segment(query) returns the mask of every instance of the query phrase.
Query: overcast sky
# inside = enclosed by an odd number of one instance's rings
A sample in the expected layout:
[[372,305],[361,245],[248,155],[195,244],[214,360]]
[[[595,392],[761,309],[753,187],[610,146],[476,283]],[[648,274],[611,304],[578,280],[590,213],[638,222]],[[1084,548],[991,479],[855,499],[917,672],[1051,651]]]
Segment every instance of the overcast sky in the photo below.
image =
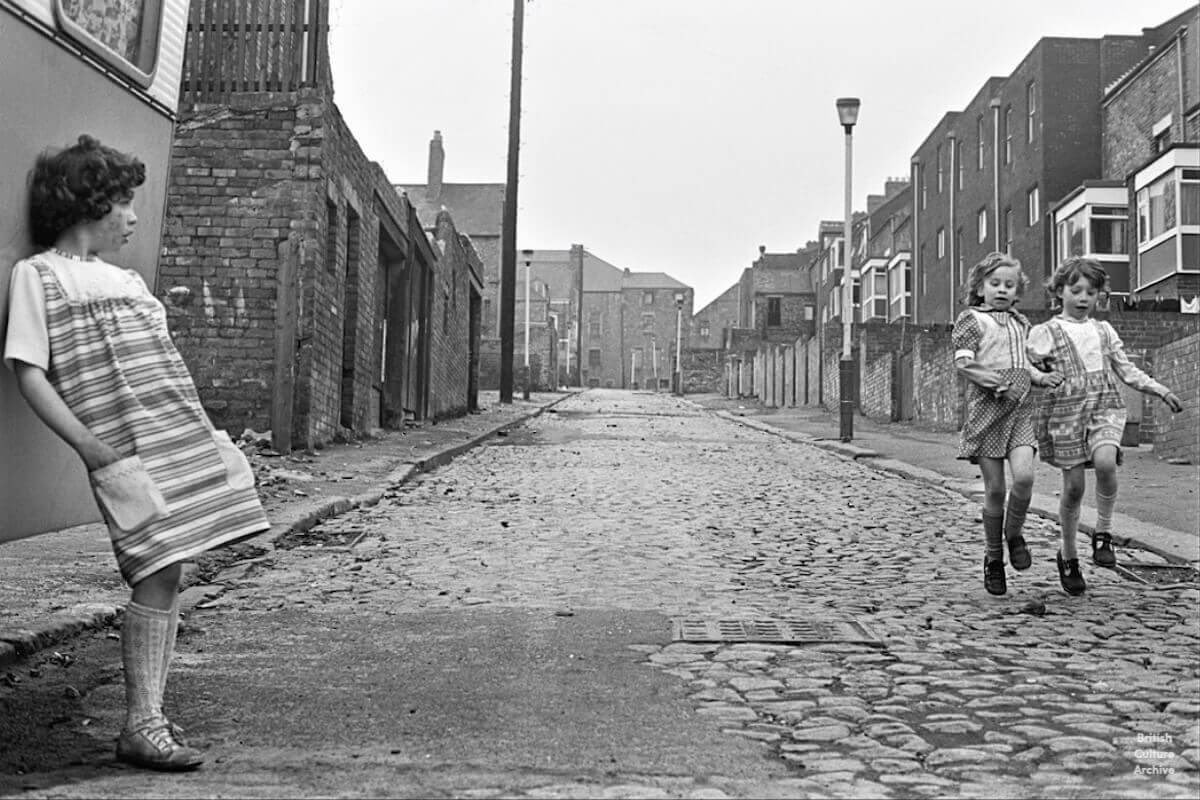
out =
[[[1106,34],[1136,34],[1190,7],[1188,0],[840,0],[529,0],[525,7],[518,235],[519,248],[564,249],[577,242],[618,267],[665,272],[695,288],[697,310],[733,284],[763,244],[772,252],[794,251],[816,235],[819,220],[843,218],[844,142],[834,103],[839,96],[860,96],[863,106],[854,133],[854,208],[861,209],[889,176],[907,176],[911,154],[946,111],[962,109],[989,76],[1007,76],[1042,36],[1095,37]],[[512,0],[332,0],[330,49],[336,102],[369,158],[379,161],[393,183],[425,183],[429,141],[435,128],[445,137],[445,182],[505,182],[512,13]]]

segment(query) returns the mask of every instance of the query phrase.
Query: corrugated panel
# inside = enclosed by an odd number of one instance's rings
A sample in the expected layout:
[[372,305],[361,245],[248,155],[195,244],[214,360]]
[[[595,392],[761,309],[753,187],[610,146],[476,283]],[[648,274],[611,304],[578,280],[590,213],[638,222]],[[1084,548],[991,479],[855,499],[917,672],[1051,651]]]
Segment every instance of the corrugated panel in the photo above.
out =
[[161,32],[157,67],[153,82],[149,89],[150,95],[173,111],[178,108],[179,88],[182,72],[189,0],[163,0]]

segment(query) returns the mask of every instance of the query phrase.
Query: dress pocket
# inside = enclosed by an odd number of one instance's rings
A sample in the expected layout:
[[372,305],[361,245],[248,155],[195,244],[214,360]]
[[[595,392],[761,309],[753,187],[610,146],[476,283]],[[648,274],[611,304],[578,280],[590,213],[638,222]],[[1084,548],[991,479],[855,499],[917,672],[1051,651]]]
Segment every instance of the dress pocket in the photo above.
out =
[[230,488],[238,490],[251,489],[255,484],[255,476],[247,458],[233,442],[226,432],[219,430],[214,430],[212,436],[225,470],[225,478]]
[[89,473],[89,480],[98,503],[114,526],[126,533],[137,531],[150,523],[166,516],[169,512],[165,499],[139,457],[135,455],[124,458]]

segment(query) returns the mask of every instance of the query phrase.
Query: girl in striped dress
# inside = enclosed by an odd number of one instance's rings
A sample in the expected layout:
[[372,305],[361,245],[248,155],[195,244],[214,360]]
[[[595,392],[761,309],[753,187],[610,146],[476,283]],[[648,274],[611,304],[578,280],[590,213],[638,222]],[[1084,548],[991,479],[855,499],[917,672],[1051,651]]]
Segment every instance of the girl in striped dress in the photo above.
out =
[[[1061,376],[1031,370],[1026,357],[1026,335],[1030,322],[1014,308],[1028,283],[1018,260],[994,251],[971,269],[964,298],[968,307],[957,319],[952,335],[956,370],[968,380],[966,391],[966,417],[961,433],[958,457],[979,465],[985,483],[982,516],[985,536],[984,587],[992,595],[1005,595],[1004,542],[1014,569],[1025,570],[1032,561],[1021,531],[1032,495],[1034,446],[1030,385],[1054,385]],[[1005,463],[1012,472],[1012,486],[1006,497]]]
[[1058,315],[1032,329],[1028,339],[1028,354],[1035,364],[1053,364],[1064,377],[1062,384],[1044,394],[1037,410],[1035,426],[1042,460],[1062,469],[1063,483],[1060,499],[1061,550],[1056,556],[1061,585],[1069,594],[1078,595],[1086,590],[1076,550],[1076,536],[1081,502],[1086,486],[1086,468],[1096,469],[1095,497],[1097,516],[1091,550],[1095,565],[1112,568],[1117,563],[1112,547],[1112,512],[1117,492],[1117,469],[1121,459],[1120,445],[1128,413],[1117,388],[1116,379],[1138,390],[1161,398],[1174,413],[1183,410],[1178,396],[1133,365],[1125,354],[1121,340],[1109,322],[1092,319],[1098,299],[1108,291],[1108,274],[1095,259],[1075,257],[1065,260],[1045,285],[1062,307]]
[[30,222],[35,243],[47,249],[14,265],[4,362],[15,373],[22,394],[38,416],[79,454],[87,469],[124,579],[132,586],[132,597],[124,612],[121,637],[127,701],[126,724],[117,741],[117,758],[140,766],[164,770],[190,770],[203,762],[202,754],[182,741],[181,730],[166,719],[161,704],[177,628],[181,563],[207,550],[268,529],[249,463],[233,443],[210,423],[183,361],[169,338],[164,309],[137,273],[100,260],[98,253],[115,253],[133,235],[137,219],[133,209],[134,191],[145,179],[143,163],[83,135],[73,147],[39,157],[30,177]]

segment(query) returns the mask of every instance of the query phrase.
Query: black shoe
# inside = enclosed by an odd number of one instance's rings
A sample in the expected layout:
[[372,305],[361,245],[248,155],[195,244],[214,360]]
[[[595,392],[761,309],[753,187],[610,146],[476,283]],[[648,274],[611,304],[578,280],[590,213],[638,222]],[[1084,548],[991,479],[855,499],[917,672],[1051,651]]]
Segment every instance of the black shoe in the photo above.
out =
[[1086,589],[1086,583],[1080,570],[1078,557],[1064,561],[1060,551],[1056,555],[1057,566],[1062,587],[1070,595],[1082,595]]
[[1019,570],[1023,570],[1028,569],[1031,565],[1031,556],[1024,539],[1022,535],[1018,534],[1007,541],[1010,562],[1014,569]]
[[1005,594],[1007,590],[1004,563],[1002,560],[993,560],[985,557],[984,564],[984,582],[985,588],[990,594],[997,595],[1001,595]]
[[1101,567],[1110,568],[1114,567],[1117,563],[1115,553],[1112,547],[1112,537],[1110,532],[1096,532],[1092,537],[1092,556],[1094,564]]

